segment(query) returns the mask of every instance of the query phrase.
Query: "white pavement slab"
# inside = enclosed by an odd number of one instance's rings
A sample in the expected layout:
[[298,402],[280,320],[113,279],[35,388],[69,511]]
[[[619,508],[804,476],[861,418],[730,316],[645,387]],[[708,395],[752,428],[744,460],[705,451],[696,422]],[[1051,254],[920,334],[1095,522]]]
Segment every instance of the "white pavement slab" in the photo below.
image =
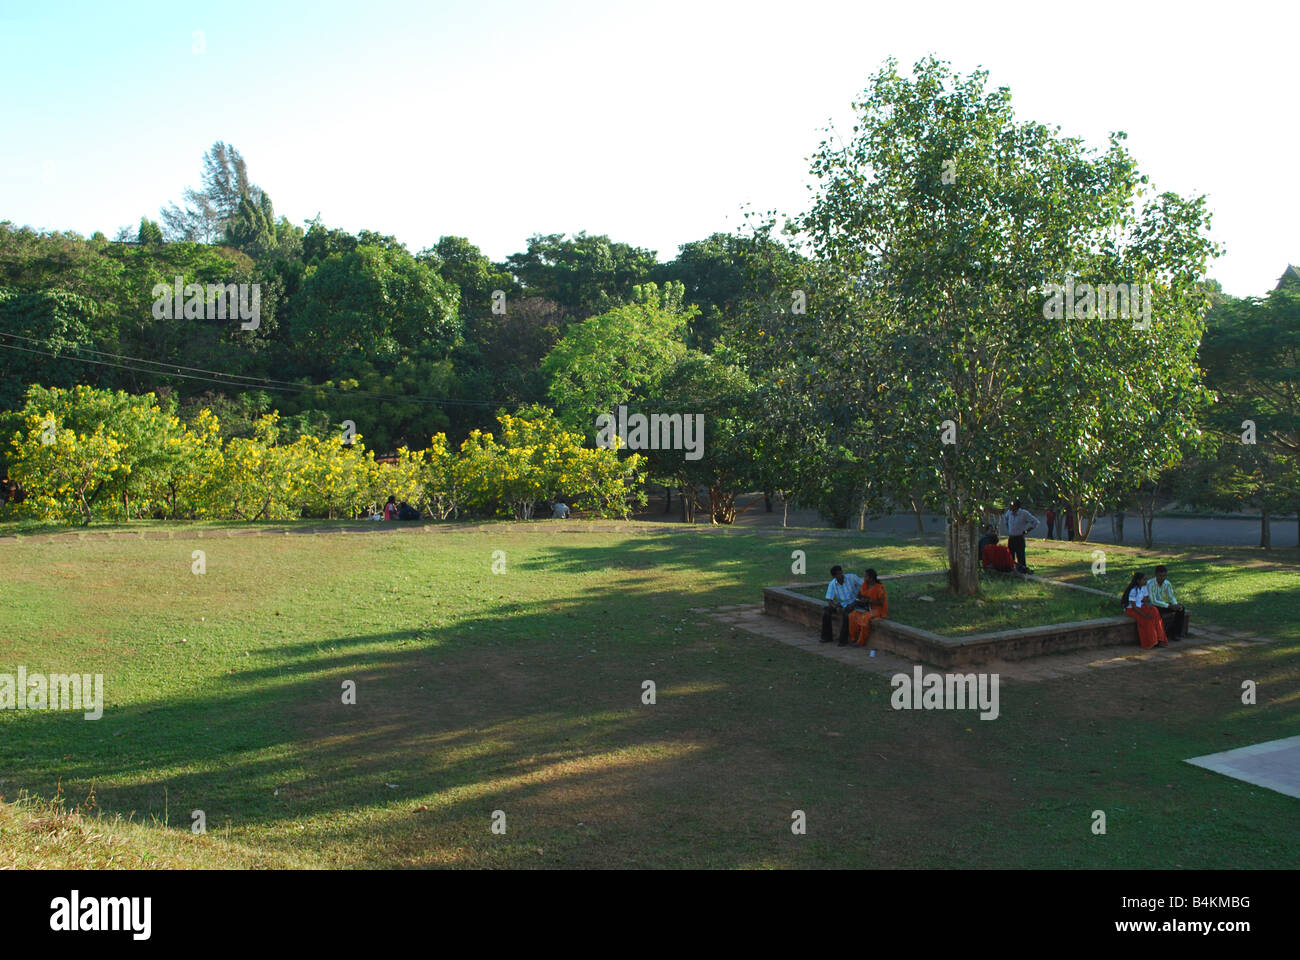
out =
[[1300,798],[1300,736],[1296,736],[1189,759],[1186,762],[1293,797]]

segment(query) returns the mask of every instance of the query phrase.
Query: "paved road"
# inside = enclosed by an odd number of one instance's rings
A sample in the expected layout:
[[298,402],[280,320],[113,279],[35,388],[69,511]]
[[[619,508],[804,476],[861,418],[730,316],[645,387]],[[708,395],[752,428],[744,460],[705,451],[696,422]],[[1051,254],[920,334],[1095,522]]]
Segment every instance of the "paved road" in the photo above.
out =
[[[1160,543],[1217,546],[1259,546],[1260,524],[1258,518],[1226,518],[1157,518],[1154,527],[1155,542]],[[783,515],[780,501],[773,500],[773,513],[765,513],[761,500],[736,518],[736,526],[780,527]],[[916,520],[910,513],[867,520],[867,530],[912,535],[917,532]],[[1272,547],[1297,547],[1297,520],[1289,518],[1270,523]],[[830,528],[814,510],[790,510],[788,521],[791,527]],[[648,520],[679,519],[678,500],[674,498],[672,511],[665,517],[662,498],[652,497],[648,509],[637,518]],[[1116,543],[1111,519],[1106,517],[1095,521],[1088,542]],[[1124,524],[1124,544],[1141,546],[1141,519],[1135,514],[1128,514]],[[943,535],[943,518],[932,514],[923,514],[927,534]],[[697,513],[696,523],[708,523],[708,513]],[[740,507],[751,502],[754,498],[749,495],[738,500]],[[856,517],[850,527],[856,529]],[[1037,530],[1030,540],[1038,537]]]
[[[1159,543],[1225,546],[1259,546],[1260,521],[1256,519],[1224,518],[1157,518],[1153,530],[1155,541]],[[1090,532],[1089,542],[1108,543],[1123,542],[1130,545],[1142,545],[1141,519],[1136,515],[1130,515],[1124,520],[1124,541],[1117,541],[1111,518],[1097,519]],[[1297,547],[1297,527],[1294,518],[1270,524],[1271,544],[1275,547]],[[909,515],[887,517],[868,522],[870,529],[902,533],[916,533],[915,518]],[[925,516],[927,532],[943,533],[943,520],[936,516]],[[1030,539],[1040,535],[1041,526]]]

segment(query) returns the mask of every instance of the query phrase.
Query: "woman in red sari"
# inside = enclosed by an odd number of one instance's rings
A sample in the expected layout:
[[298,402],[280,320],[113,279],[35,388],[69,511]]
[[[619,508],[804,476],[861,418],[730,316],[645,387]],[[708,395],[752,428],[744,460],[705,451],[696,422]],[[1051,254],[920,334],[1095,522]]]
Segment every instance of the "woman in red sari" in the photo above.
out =
[[875,570],[870,568],[865,571],[865,578],[859,592],[859,601],[868,605],[866,610],[858,609],[850,612],[849,631],[850,640],[860,646],[865,646],[871,630],[872,622],[876,619],[888,617],[888,603],[885,588],[879,580]]
[[1167,646],[1168,643],[1159,609],[1152,603],[1147,586],[1147,577],[1140,570],[1133,575],[1125,592],[1125,615],[1134,619],[1137,625],[1140,645],[1144,649],[1150,649],[1158,646]]

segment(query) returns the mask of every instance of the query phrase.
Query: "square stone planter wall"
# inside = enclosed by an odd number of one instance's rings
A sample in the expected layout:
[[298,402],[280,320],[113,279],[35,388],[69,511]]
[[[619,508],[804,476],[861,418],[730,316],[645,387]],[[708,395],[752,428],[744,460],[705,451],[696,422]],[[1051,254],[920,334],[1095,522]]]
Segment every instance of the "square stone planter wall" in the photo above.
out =
[[[871,647],[944,668],[973,666],[999,660],[1011,661],[1074,650],[1137,644],[1137,628],[1132,619],[1122,616],[1057,624],[955,638],[942,636],[889,619],[875,621],[872,626],[870,643]],[[783,587],[764,587],[764,613],[819,631],[826,601],[795,592],[799,588],[822,585],[812,583]],[[936,575],[932,572],[882,577],[882,581]],[[1050,581],[1063,588],[1078,589],[1072,585]]]

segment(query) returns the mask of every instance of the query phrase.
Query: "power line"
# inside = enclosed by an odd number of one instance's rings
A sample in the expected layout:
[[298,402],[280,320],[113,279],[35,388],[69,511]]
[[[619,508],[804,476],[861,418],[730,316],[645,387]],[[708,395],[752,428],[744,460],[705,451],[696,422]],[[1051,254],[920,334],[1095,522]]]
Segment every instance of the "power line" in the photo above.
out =
[[[77,345],[70,348],[77,351],[123,360],[150,364],[200,373],[207,373],[235,380],[248,380],[283,384],[290,387],[300,388],[303,384],[271,378],[227,373],[220,371],[175,364],[97,350],[92,348]],[[45,341],[41,339],[0,331],[0,335],[44,345]]]
[[[132,366],[128,364],[49,352],[7,343],[0,343],[0,348],[44,356],[56,360],[60,359],[112,367],[155,376],[165,376],[212,383],[245,390],[262,389],[288,394],[299,394],[317,390],[328,390],[345,397],[403,403],[419,403],[458,406],[476,406],[487,407],[508,406],[531,401],[481,400],[451,398],[415,397],[347,390],[332,385],[294,384],[290,382],[228,374],[218,371],[203,371],[232,379],[218,379],[179,371],[201,369],[136,358],[123,357],[169,369],[154,369]],[[122,356],[73,346],[72,351],[84,350],[106,356]],[[253,382],[232,382],[236,376]],[[0,332],[0,336],[18,337],[18,335]],[[27,341],[34,338],[21,337]]]

